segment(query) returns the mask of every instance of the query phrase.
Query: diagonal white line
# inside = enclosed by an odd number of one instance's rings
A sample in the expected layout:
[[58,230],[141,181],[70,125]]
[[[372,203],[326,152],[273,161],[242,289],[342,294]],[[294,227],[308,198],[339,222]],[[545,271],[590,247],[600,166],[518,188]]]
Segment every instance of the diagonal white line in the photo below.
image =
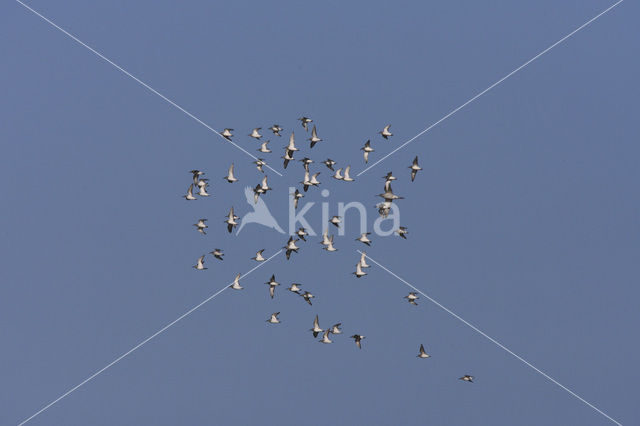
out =
[[[571,395],[590,407],[617,425],[622,426],[620,423],[592,404],[587,401],[583,398],[526,360],[512,351],[507,347],[458,315],[454,312],[440,303],[393,272],[372,258],[367,253],[366,258],[409,287],[422,295],[437,306],[475,331],[517,359],[541,375],[567,392]],[[359,250],[355,250],[361,254],[363,253]]]
[[[58,30],[108,63],[124,74],[132,79],[142,86],[158,96],[168,103],[188,116],[209,130],[221,137],[224,141],[228,142],[255,160],[259,159],[258,158],[237,144],[225,138],[218,131],[158,91],[123,68],[113,61],[82,41],[41,14],[20,0],[15,1],[30,11]],[[268,165],[265,166],[282,178],[282,174]]]
[[[156,332],[136,345],[90,376],[60,396],[26,419],[19,423],[19,426],[23,425],[31,420],[57,403],[117,363],[144,345],[204,305],[226,290],[233,283],[230,283],[224,287],[184,313],[174,320],[160,329]],[[274,254],[245,273],[241,279],[243,279],[254,271],[262,266],[281,253],[283,250],[281,249]]]
[[358,177],[401,149],[439,124],[459,111],[515,74],[519,71],[551,50],[586,27],[624,1],[620,0],[615,3],[571,32],[536,55],[482,91],[477,94],[467,101],[453,110],[425,129],[393,150],[389,153],[357,174]]

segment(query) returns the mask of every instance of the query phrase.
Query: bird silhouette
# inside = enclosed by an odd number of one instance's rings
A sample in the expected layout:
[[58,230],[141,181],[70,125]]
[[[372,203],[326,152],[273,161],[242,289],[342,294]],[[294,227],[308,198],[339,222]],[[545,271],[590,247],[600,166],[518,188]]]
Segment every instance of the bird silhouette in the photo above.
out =
[[244,190],[247,203],[254,211],[244,215],[236,235],[238,235],[245,225],[251,223],[256,223],[269,228],[272,228],[282,234],[285,233],[279,225],[276,220],[270,212],[264,201],[260,197],[255,204],[254,201],[254,192],[252,188],[247,185]]

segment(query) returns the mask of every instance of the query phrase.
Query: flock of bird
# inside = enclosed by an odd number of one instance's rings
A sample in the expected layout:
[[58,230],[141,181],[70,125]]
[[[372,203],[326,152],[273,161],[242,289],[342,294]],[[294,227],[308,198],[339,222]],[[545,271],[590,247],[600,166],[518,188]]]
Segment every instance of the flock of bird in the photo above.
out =
[[[379,214],[386,219],[390,213],[393,202],[405,198],[395,194],[391,186],[392,182],[397,179],[390,171],[384,177],[384,192],[376,195],[384,200],[375,205]],[[202,177],[206,174],[199,170],[190,170],[193,180],[183,197],[190,202],[200,197],[208,197],[209,179]],[[310,330],[315,339],[322,333],[319,343],[328,344],[334,343],[330,337],[342,334],[342,323],[338,322],[325,329],[320,326],[317,314]],[[321,184],[318,178],[321,172],[311,173],[310,168],[314,160],[305,157],[299,160],[304,168],[304,177],[300,183],[304,192]],[[296,244],[300,241],[306,242],[308,234],[304,227],[300,227],[288,240],[284,248],[287,260],[301,248]],[[328,157],[323,163],[333,174],[334,179],[350,183],[356,180],[350,175],[351,165],[334,169],[337,163]],[[285,170],[300,149],[296,147],[295,132],[291,131],[288,145],[284,147],[283,164]],[[262,139],[261,127],[256,127],[247,135],[260,143],[259,153],[272,153],[268,146],[270,141]],[[253,189],[254,203],[272,189],[268,184],[268,178],[266,173],[261,180]],[[300,283],[292,283],[286,290],[301,297],[307,304],[312,305],[313,294],[308,291],[302,291]],[[357,279],[367,275],[365,269],[371,267],[367,262],[366,252],[362,251],[353,273]],[[339,250],[334,246],[334,236],[329,234],[329,225],[323,231],[321,244],[328,253]],[[224,221],[230,234],[238,224],[240,219],[232,206]],[[274,299],[276,289],[279,285],[274,273],[266,283],[270,298]],[[309,139],[310,149],[324,140],[318,136],[317,128],[314,123]],[[208,227],[206,218],[201,218],[193,225],[200,234],[206,235]],[[409,167],[412,183],[421,169],[416,156]],[[361,149],[366,164],[370,155],[374,151],[369,138]],[[238,182],[232,163],[223,179],[230,183]],[[299,201],[305,195],[296,188],[291,194],[295,210]],[[356,240],[368,246],[371,246],[370,232],[363,232]],[[193,267],[198,271],[206,270],[205,263],[206,255],[201,255]],[[410,305],[417,306],[419,297],[416,292],[410,292],[405,298]],[[362,341],[366,336],[356,333],[350,336],[358,348],[362,349]],[[244,287],[240,285],[241,274],[238,273],[229,288],[241,291]],[[279,318],[280,312],[273,312],[265,322],[276,325],[281,322]],[[284,129],[277,123],[268,128],[275,136],[281,137]],[[391,125],[386,125],[378,134],[387,140],[394,135],[390,132]],[[400,238],[407,239],[408,229],[404,226],[399,226],[394,231]],[[306,133],[313,120],[304,116],[298,119]],[[253,163],[262,174],[267,162],[261,158],[257,158]],[[224,254],[222,249],[217,248],[209,253],[219,261],[223,260]],[[328,223],[340,228],[342,222],[342,216],[332,216]],[[260,249],[252,259],[257,262],[264,262],[269,260],[263,256],[264,249]],[[234,129],[226,128],[219,134],[231,142]],[[422,359],[431,358],[421,343],[417,357]],[[466,374],[458,379],[473,383],[474,376]]]

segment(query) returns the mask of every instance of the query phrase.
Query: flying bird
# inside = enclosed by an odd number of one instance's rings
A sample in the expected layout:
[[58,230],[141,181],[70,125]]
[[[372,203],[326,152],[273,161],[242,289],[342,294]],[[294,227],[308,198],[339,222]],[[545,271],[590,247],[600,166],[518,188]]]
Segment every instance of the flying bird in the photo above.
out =
[[419,354],[416,356],[419,358],[429,358],[430,356],[431,355],[427,354],[424,348],[423,344],[421,344],[419,350]]
[[301,295],[304,299],[309,305],[312,305],[311,299],[315,297],[314,295],[307,291],[306,291],[302,294]]
[[269,293],[271,298],[273,299],[274,297],[275,287],[279,285],[280,285],[275,279],[275,275],[273,274],[268,282],[265,283],[268,285],[269,285]]
[[305,170],[307,170],[309,165],[310,164],[314,162],[313,160],[307,157],[306,157],[300,160],[303,164],[303,168],[304,166]]
[[331,242],[328,235],[328,229],[325,229],[322,235],[323,239],[320,243],[325,246],[330,244]]
[[278,316],[280,313],[281,312],[277,312],[272,314],[268,320],[265,321],[272,324],[276,324],[280,323]]
[[348,165],[344,170],[343,181],[350,182],[354,181],[354,179],[350,177],[350,165]]
[[364,232],[366,233],[362,233],[360,237],[355,240],[358,241],[359,241],[369,246],[371,245],[371,240],[367,236],[372,234],[369,232]]
[[203,197],[207,197],[211,195],[206,192],[206,191],[208,184],[206,180],[200,180],[198,183],[199,191],[198,195]]
[[408,234],[408,231],[406,227],[403,226],[399,227],[399,229],[394,232],[404,239],[407,239],[406,234]]
[[389,129],[390,129],[391,125],[389,124],[384,127],[382,131],[378,132],[378,133],[382,135],[383,138],[387,139],[391,136],[393,136]]
[[422,170],[422,169],[418,164],[418,156],[416,156],[413,161],[412,165],[408,167],[411,169],[411,181],[413,182],[415,178],[418,171]]
[[191,184],[188,189],[187,194],[184,196],[182,197],[185,198],[187,200],[196,200],[196,198],[193,194],[193,184]]
[[256,168],[261,172],[264,173],[262,167],[267,164],[263,159],[258,159],[252,163],[255,164],[256,164]]
[[369,153],[374,152],[374,150],[370,145],[370,140],[367,140],[365,143],[364,147],[360,149],[363,151],[363,154],[365,162],[365,163],[369,163],[368,162]]
[[293,130],[292,133],[291,133],[288,146],[286,148],[287,151],[291,151],[292,152],[300,150],[295,146],[295,136]]
[[224,257],[223,250],[215,248],[214,251],[209,252],[216,258],[220,260],[223,260],[223,255]]
[[205,174],[205,173],[196,169],[192,170],[188,173],[192,173],[193,177],[193,181],[194,185],[198,185],[199,179],[199,177]]
[[225,180],[230,183],[233,183],[239,180],[234,176],[234,164],[232,163],[229,168],[227,176],[224,177]]
[[399,199],[403,199],[405,197],[398,196],[394,194],[390,184],[386,184],[385,187],[385,192],[381,194],[378,194],[379,197],[381,197],[387,201],[391,201]]
[[263,136],[258,132],[261,130],[261,127],[257,127],[259,128],[254,128],[250,134],[248,135],[251,137],[255,139],[259,139]]
[[282,157],[280,157],[284,159],[284,165],[283,165],[285,169],[287,168],[289,161],[290,161],[294,160],[293,153],[295,151],[291,151],[287,149],[285,151],[285,155]]
[[323,249],[329,252],[333,252],[339,250],[333,246],[334,236],[332,235],[328,240],[328,242]]
[[465,376],[459,378],[459,380],[463,380],[464,381],[473,383],[474,376],[467,375],[463,375]]
[[359,278],[368,274],[367,273],[363,271],[360,263],[359,261],[356,265],[356,272],[352,273],[353,274],[358,278]]
[[238,273],[235,278],[233,284],[229,286],[231,288],[235,290],[242,290],[243,288],[239,283],[239,278],[240,280],[241,273]]
[[209,268],[204,267],[204,261],[205,255],[203,255],[197,259],[197,264],[192,267],[196,269],[197,270],[205,270]]
[[296,234],[301,240],[306,242],[306,240],[305,236],[309,235],[304,227],[300,227],[296,232]]
[[231,137],[233,137],[233,135],[232,133],[234,129],[226,128],[222,131],[221,135],[228,140],[231,141]]
[[[311,178],[308,182],[308,184],[303,183],[304,186],[303,187],[304,191],[306,192],[309,186],[317,186],[321,183],[317,180],[317,176],[321,173],[319,171],[311,176]],[[306,173],[305,175],[305,180],[308,175]]]
[[411,304],[416,306],[418,305],[416,301],[417,299],[418,301],[419,297],[415,292],[411,292],[406,296],[403,297]]
[[237,220],[240,218],[234,214],[234,210],[232,206],[225,222],[227,223],[227,229],[230,234],[235,226],[236,228],[238,224]]
[[313,332],[313,336],[314,338],[318,336],[318,334],[324,331],[319,325],[319,320],[318,315],[316,315],[313,324],[313,328],[309,330]]
[[286,249],[286,257],[288,261],[290,258],[291,252],[295,252],[297,253],[299,248],[295,243],[300,240],[292,238],[291,236],[288,241],[286,246],[282,248]]
[[336,163],[336,162],[328,158],[328,159],[322,162],[324,164],[331,170],[334,171],[333,167]]
[[361,340],[365,338],[365,336],[355,334],[349,337],[352,338],[353,338],[357,347],[361,349]]
[[284,129],[280,126],[281,125],[275,124],[268,128],[276,135],[279,136],[281,136],[280,132]]
[[300,295],[301,287],[300,289],[301,285],[302,284],[292,283],[290,287],[287,288],[287,291],[288,290],[299,295]]
[[254,195],[253,200],[254,200],[254,204],[257,204],[258,200],[260,195],[265,193],[265,191],[259,183],[253,190]]
[[268,145],[270,141],[268,140],[261,142],[261,147],[257,150],[260,152],[265,153],[269,153],[273,152],[266,146]]
[[265,175],[262,180],[260,185],[263,192],[264,193],[265,193],[273,188],[269,187],[267,181],[268,177],[269,176]]
[[292,194],[293,196],[294,209],[297,209],[298,205],[298,202],[300,198],[304,197],[305,196],[301,193],[300,193],[298,189],[296,188],[294,193]]
[[322,339],[319,342],[323,343],[328,344],[332,343],[332,339],[331,341],[328,336],[329,336],[330,330],[328,329],[324,331]]
[[337,169],[332,177],[338,180],[343,180],[344,178],[342,174],[342,168]]
[[301,123],[302,127],[306,130],[304,131],[308,131],[308,123],[312,122],[314,121],[310,118],[304,116],[300,118],[297,119],[302,122]]
[[376,206],[380,215],[384,218],[387,218],[391,210],[392,206],[392,202],[390,201],[385,201],[381,203],[380,203]]
[[328,221],[332,224],[337,227],[339,227],[339,225],[341,222],[341,217],[339,216],[334,216]]
[[199,219],[197,223],[192,225],[196,227],[197,227],[197,231],[202,234],[206,236],[206,232],[205,231],[208,227],[205,222],[208,220],[206,219]]
[[366,252],[361,252],[361,258],[359,263],[362,268],[368,268],[371,266],[366,263]]
[[252,260],[254,260],[258,262],[262,262],[266,260],[263,256],[262,254],[264,250],[265,249],[262,249],[257,252],[255,257],[252,258]]
[[342,330],[340,330],[341,323],[337,323],[332,326],[331,329],[330,328],[332,334],[342,334]]
[[313,148],[315,145],[317,143],[323,140],[317,136],[317,132],[315,124],[312,129],[312,134],[311,138],[307,139],[310,141],[310,148]]

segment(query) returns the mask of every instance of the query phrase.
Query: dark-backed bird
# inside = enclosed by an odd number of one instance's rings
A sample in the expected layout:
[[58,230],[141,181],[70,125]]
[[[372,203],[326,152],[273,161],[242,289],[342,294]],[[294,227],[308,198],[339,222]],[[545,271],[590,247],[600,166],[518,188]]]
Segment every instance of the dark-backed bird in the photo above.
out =
[[288,241],[286,246],[282,248],[286,249],[286,257],[288,261],[292,252],[296,252],[297,253],[299,248],[295,243],[300,240],[292,238],[291,236]]
[[196,169],[189,171],[193,176],[193,181],[194,185],[198,185],[199,180],[200,176],[204,175],[205,173]]
[[222,249],[217,249],[217,248],[210,252],[210,254],[211,254],[216,258],[220,260],[224,260],[223,259],[224,254]]
[[308,123],[310,123],[314,121],[310,118],[304,116],[300,118],[297,119],[302,122],[301,123],[302,127],[306,130],[304,131],[308,131]]
[[269,285],[269,293],[271,298],[273,299],[274,297],[275,287],[279,285],[280,285],[275,279],[275,275],[273,274],[268,282],[265,283],[268,285]]
[[401,226],[394,232],[396,233],[401,237],[404,239],[407,239],[406,234],[407,236],[408,232],[407,227]]
[[301,295],[304,299],[309,305],[312,305],[311,299],[315,297],[314,295],[307,291],[306,291],[302,294]]
[[284,129],[280,126],[281,125],[275,124],[268,128],[276,135],[279,136],[281,136],[280,132]]
[[334,171],[333,167],[336,163],[336,162],[328,158],[328,159],[322,162],[324,164],[331,170]]
[[411,304],[416,306],[418,305],[416,301],[417,299],[418,301],[419,297],[416,292],[411,292],[406,296],[403,297]]
[[319,325],[319,320],[318,315],[316,315],[313,324],[313,328],[309,330],[312,331],[313,335],[313,337],[317,337],[317,336],[319,333],[324,331]]
[[353,338],[355,342],[355,343],[361,350],[361,340],[365,338],[366,337],[358,334],[353,334],[355,335],[350,336],[350,338]]
[[370,145],[370,140],[367,140],[365,143],[364,147],[360,148],[362,149],[365,162],[365,163],[369,163],[368,162],[369,153],[374,152],[374,150]]
[[416,356],[419,358],[429,358],[430,356],[431,355],[427,354],[424,348],[423,344],[421,344],[419,350],[419,354]]
[[264,172],[262,167],[267,164],[264,160],[260,158],[253,162],[253,164],[255,164],[257,169],[261,172],[264,173]]
[[305,236],[306,236],[309,234],[305,231],[307,230],[303,227],[300,227],[296,232],[296,234],[301,240],[306,242],[306,240]]

